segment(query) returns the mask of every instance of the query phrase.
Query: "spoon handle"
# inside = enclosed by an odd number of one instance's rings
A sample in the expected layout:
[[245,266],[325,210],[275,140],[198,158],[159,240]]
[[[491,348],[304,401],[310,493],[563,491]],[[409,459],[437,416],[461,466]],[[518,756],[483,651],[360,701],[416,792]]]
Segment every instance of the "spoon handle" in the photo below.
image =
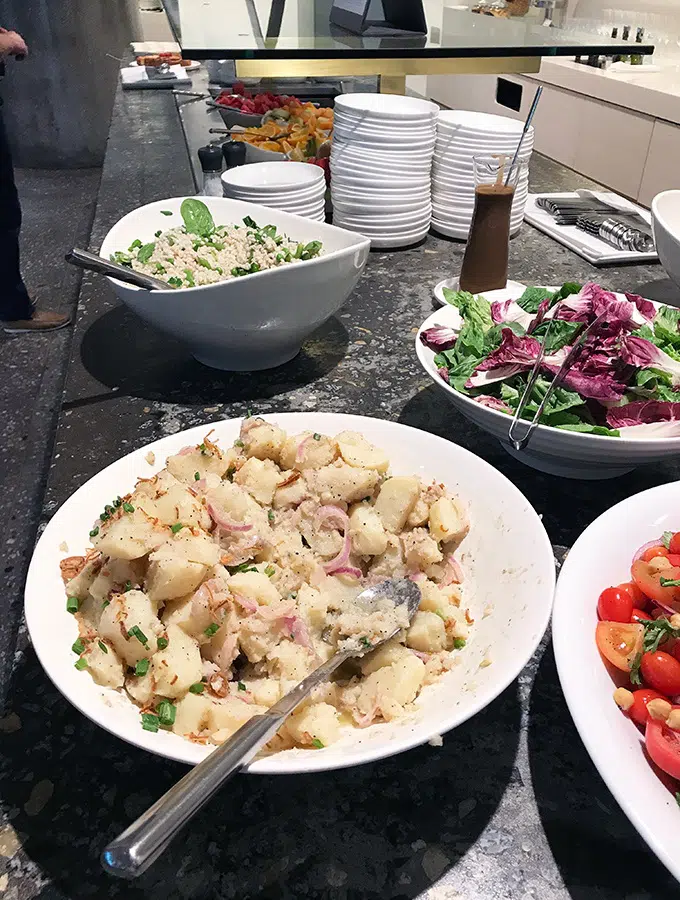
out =
[[336,654],[308,676],[265,713],[252,718],[187,774],[117,838],[104,849],[101,858],[102,865],[109,873],[124,878],[133,878],[143,873],[164,851],[175,836],[207,802],[228,779],[254,758],[260,748],[272,738],[287,717],[316,686],[325,682],[338,666],[352,655],[349,651]]
[[121,281],[149,290],[172,290],[172,286],[164,281],[118,264],[85,250],[74,248],[65,254],[66,261],[78,267],[115,278]]

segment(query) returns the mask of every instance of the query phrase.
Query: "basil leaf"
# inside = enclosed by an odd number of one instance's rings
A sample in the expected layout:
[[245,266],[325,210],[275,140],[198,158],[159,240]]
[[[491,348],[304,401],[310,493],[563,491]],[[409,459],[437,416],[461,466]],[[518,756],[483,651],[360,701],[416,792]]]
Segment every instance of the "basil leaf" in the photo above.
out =
[[153,253],[155,249],[155,243],[151,242],[142,246],[138,253],[137,257],[137,261],[141,263],[145,263],[149,260]]
[[192,198],[188,198],[183,201],[181,205],[180,210],[186,229],[188,233],[206,237],[215,231],[215,226],[214,221],[209,209],[202,201]]

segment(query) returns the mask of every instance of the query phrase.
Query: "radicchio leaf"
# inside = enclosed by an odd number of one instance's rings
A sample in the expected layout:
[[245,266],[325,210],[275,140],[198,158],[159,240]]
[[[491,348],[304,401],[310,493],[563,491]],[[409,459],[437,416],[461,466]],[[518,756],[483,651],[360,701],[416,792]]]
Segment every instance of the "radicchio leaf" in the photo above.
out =
[[630,365],[642,368],[653,368],[670,374],[673,385],[680,385],[680,363],[651,342],[643,338],[630,335],[622,339],[620,348],[621,358]]
[[508,405],[501,400],[492,396],[485,395],[472,398],[479,404],[491,409],[512,415],[513,411]]
[[525,331],[529,329],[534,319],[534,315],[524,310],[515,300],[508,300],[506,301],[496,301],[491,304],[491,316],[495,324],[502,324],[508,322],[516,322],[523,326]]
[[[631,436],[624,431],[629,428],[633,430],[644,425],[666,423],[666,427],[660,430],[659,435],[653,435],[650,429],[645,429],[647,437],[657,436],[662,437],[680,435],[680,402],[643,400],[612,408],[607,412],[607,423],[611,428],[623,429],[622,436],[626,437]],[[674,424],[670,428],[670,423]]]
[[472,375],[466,384],[467,388],[481,387],[494,382],[506,379],[533,366],[540,350],[540,342],[530,337],[519,337],[509,328],[503,328],[501,345],[476,367]]
[[458,332],[450,326],[435,325],[421,332],[420,338],[422,343],[432,349],[438,351],[448,350],[454,346],[458,338]]

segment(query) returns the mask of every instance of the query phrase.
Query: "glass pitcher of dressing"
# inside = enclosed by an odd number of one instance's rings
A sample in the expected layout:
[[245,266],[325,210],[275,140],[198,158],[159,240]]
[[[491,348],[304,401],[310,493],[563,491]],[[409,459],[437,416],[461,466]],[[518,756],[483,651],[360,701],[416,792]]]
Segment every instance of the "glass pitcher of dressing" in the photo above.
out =
[[475,183],[475,207],[460,277],[460,290],[476,293],[505,288],[507,282],[510,227],[512,210],[518,184],[524,189],[529,164],[523,160],[517,160],[513,165],[509,155],[473,156]]

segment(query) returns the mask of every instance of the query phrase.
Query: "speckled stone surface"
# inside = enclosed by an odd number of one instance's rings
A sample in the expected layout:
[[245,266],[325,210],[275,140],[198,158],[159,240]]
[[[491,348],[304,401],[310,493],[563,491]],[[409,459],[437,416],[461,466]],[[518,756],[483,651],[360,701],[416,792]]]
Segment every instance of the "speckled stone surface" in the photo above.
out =
[[[190,900],[194,898],[396,900],[645,900],[680,897],[678,886],[649,852],[617,806],[591,764],[573,726],[560,690],[547,640],[516,682],[478,716],[445,737],[442,748],[426,746],[386,761],[339,772],[305,777],[239,777],[217,796],[156,866],[134,884],[112,881],[98,869],[101,847],[182,775],[185,768],[136,751],[92,725],[65,702],[47,680],[22,634],[9,690],[10,704],[1,723],[0,899],[9,900],[121,897],[127,900]],[[529,470],[507,456],[497,443],[467,423],[430,385],[413,354],[414,332],[432,308],[431,286],[459,269],[463,245],[430,236],[422,246],[401,252],[372,254],[364,277],[344,310],[308,341],[298,359],[279,369],[255,375],[232,375],[201,368],[183,349],[126,312],[101,280],[84,279],[74,347],[44,511],[48,515],[97,470],[141,444],[184,428],[243,413],[300,410],[347,411],[397,420],[437,433],[481,455],[513,480],[541,512],[553,542],[569,545],[588,522],[621,498],[679,476],[678,464],[644,468],[619,479],[601,483],[565,481]],[[121,214],[142,203],[191,190],[191,178],[170,96],[127,95],[118,98],[93,235],[94,247]],[[599,277],[615,288],[639,289],[652,297],[667,288],[660,266],[597,271],[526,225],[511,246],[511,278],[542,284]],[[557,190],[589,182],[538,157],[532,167],[533,188]]]

